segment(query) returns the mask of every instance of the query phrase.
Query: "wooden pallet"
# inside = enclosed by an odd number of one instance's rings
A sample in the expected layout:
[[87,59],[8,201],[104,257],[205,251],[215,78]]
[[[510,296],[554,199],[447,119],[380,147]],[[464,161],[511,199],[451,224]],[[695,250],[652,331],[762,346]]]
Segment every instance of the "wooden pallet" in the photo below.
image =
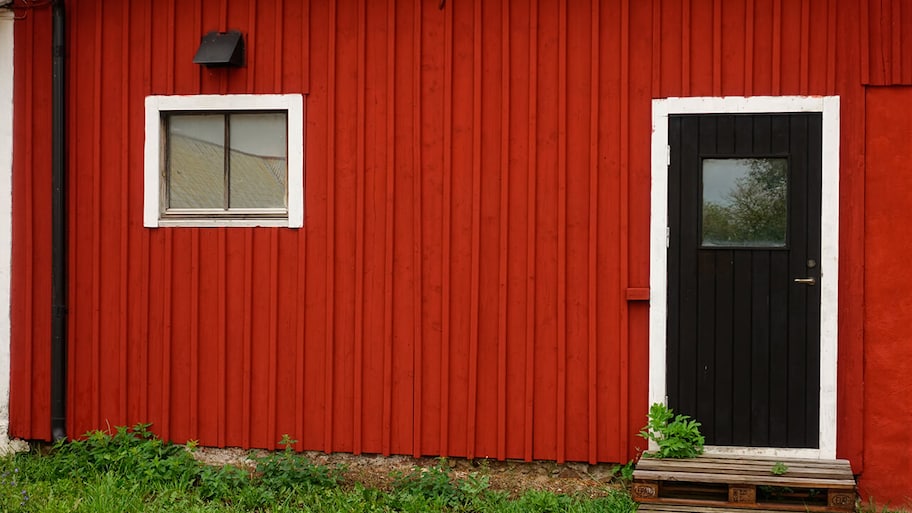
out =
[[[722,507],[692,506],[672,504],[656,503],[644,503],[639,505],[637,512],[640,513],[745,513],[745,509]],[[750,509],[748,513],[784,513],[780,510],[759,509]]]
[[[669,459],[641,458],[634,473],[633,495],[635,500],[644,504],[674,505],[687,506],[686,511],[695,511],[700,507],[726,508],[760,510],[842,512],[854,510],[856,496],[854,479],[848,460],[821,460],[724,456],[703,456],[692,459]],[[785,464],[789,469],[782,475],[773,475],[772,468],[778,462]]]

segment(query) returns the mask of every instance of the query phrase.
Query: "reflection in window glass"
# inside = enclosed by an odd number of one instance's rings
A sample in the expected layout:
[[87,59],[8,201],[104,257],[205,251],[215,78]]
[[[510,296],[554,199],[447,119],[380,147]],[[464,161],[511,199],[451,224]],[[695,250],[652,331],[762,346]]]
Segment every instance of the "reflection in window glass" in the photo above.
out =
[[224,115],[171,115],[168,124],[168,159],[169,207],[181,209],[188,208],[222,208],[224,201]]
[[286,156],[286,115],[282,113],[261,113],[257,114],[232,114],[229,121],[230,127],[230,208],[286,208],[287,161]]
[[194,210],[221,211],[227,213],[235,209],[270,213],[287,209],[287,112],[226,112],[206,114],[175,114],[167,116],[167,209],[172,212]]
[[702,246],[714,246],[784,247],[786,243],[787,219],[787,158],[750,158],[746,159],[704,159],[702,173]]

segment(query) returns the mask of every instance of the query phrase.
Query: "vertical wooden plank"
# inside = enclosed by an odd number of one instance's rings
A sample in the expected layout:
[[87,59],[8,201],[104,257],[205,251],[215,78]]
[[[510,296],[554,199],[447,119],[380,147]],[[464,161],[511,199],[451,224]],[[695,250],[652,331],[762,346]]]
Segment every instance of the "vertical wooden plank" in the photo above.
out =
[[[34,173],[18,171],[38,169],[36,156],[38,152],[34,138],[35,130],[29,127],[37,123],[35,99],[36,91],[33,59],[26,58],[27,54],[15,48],[35,49],[35,26],[37,15],[28,20],[22,20],[13,28],[14,48],[14,75],[13,93],[14,108],[22,115],[13,117],[14,145],[21,145],[14,158],[11,179],[12,191],[21,191],[12,203],[11,221],[14,237],[11,249],[11,266],[15,270],[10,277],[10,405],[9,427],[11,436],[17,433],[39,435],[40,431],[32,421],[34,410],[38,409],[38,403],[25,396],[24,391],[43,392],[42,387],[36,386],[35,373],[36,361],[35,357],[36,345],[35,321],[36,281],[35,271],[36,235],[35,215],[36,203],[34,196],[35,184]],[[45,432],[51,430],[48,422]]]
[[275,448],[280,436],[276,429],[278,412],[277,407],[277,394],[288,392],[278,390],[278,327],[279,305],[278,306],[280,256],[279,249],[278,233],[277,229],[273,228],[268,231],[269,240],[268,263],[268,294],[267,349],[267,398],[265,426],[267,438],[265,442],[267,448]]
[[889,17],[891,24],[889,29],[891,50],[891,68],[887,70],[888,76],[888,84],[898,84],[902,83],[902,8],[903,2],[896,0],[890,1],[890,13]]
[[[692,51],[691,46],[691,36],[692,0],[681,0],[682,10],[681,22],[682,38],[680,49],[681,53],[680,58],[682,64],[681,73],[682,96],[691,96],[691,55]],[[622,17],[623,29],[625,32],[629,33],[629,17]],[[624,3],[624,7],[629,13],[629,4]],[[622,77],[622,84],[626,84],[626,80]],[[626,127],[626,123],[622,123],[622,127]]]
[[869,18],[870,14],[869,9],[868,0],[858,0],[857,3],[858,12],[860,16],[858,21],[860,29],[860,36],[858,39],[861,73],[861,79],[863,84],[871,84],[873,79],[871,75],[871,54],[874,43],[871,33],[869,24],[870,22]]
[[722,0],[713,0],[712,25],[712,54],[713,58],[712,71],[712,86],[713,96],[721,96],[722,94],[723,49],[722,24]]
[[[805,314],[807,319],[806,336],[808,343],[806,350],[806,407],[804,412],[805,434],[805,445],[813,447],[820,445],[819,437],[821,422],[827,422],[820,415],[820,393],[817,384],[821,382],[821,366],[817,363],[821,361],[821,350],[823,343],[821,339],[821,293],[819,288],[809,290]],[[806,136],[808,180],[808,221],[807,254],[803,258],[804,271],[810,274],[815,271],[807,264],[810,259],[818,260],[822,254],[822,231],[818,220],[821,216],[823,198],[819,191],[823,190],[822,137],[822,115],[816,113],[808,115],[807,131]]]
[[[142,267],[143,271],[140,282],[142,307],[141,312],[142,333],[143,339],[147,341],[144,350],[139,356],[142,363],[140,377],[144,380],[140,383],[149,383],[150,340],[151,305],[152,271],[153,267],[151,245],[151,235],[148,230],[143,230],[141,241]],[[153,69],[152,64],[152,23],[143,23],[144,38],[143,59],[143,80],[145,84],[152,84]],[[141,405],[138,411],[141,417],[147,421],[151,419],[149,403],[151,399],[150,394],[151,390],[145,389],[140,398]],[[144,12],[146,20],[152,20],[152,5],[147,3]]]
[[[663,26],[662,21],[663,16],[655,15],[652,18],[652,39],[653,45],[651,53],[652,59],[652,85],[651,87],[652,97],[657,98],[662,97],[662,80],[664,72],[663,68],[662,35]],[[661,12],[662,4],[662,0],[652,0],[652,9],[653,13],[657,13]],[[593,49],[597,49],[599,45],[596,38],[593,43]],[[598,9],[593,7],[594,11]]]
[[[809,321],[807,307],[808,301],[814,300],[813,293],[820,289],[789,283],[787,368],[786,373],[789,389],[787,413],[787,447],[800,447],[806,444],[806,422],[805,413],[809,406],[806,395],[795,390],[806,390],[809,385],[814,389],[819,389],[819,379],[813,384],[808,383],[807,345],[813,343],[808,337],[807,325]],[[808,115],[791,115],[782,125],[788,132],[788,143],[790,157],[788,183],[790,204],[788,210],[790,224],[789,229],[790,246],[788,268],[789,276],[802,277],[807,275],[808,245],[813,238],[809,227],[812,222],[809,210],[814,203],[808,201],[809,187],[809,158]],[[796,208],[803,203],[804,209]]]
[[531,461],[533,457],[533,447],[535,352],[535,335],[536,314],[535,310],[536,270],[536,221],[537,193],[536,189],[537,169],[537,137],[538,123],[537,119],[538,41],[538,1],[533,0],[530,7],[529,76],[529,126],[528,139],[529,153],[528,176],[527,266],[526,279],[526,344],[525,385],[524,460]]
[[567,221],[567,50],[567,0],[561,0],[559,4],[558,39],[558,169],[557,256],[557,379],[557,441],[557,462],[564,463],[566,456],[566,395],[567,321],[566,316],[567,280],[567,235],[566,231]]
[[324,419],[324,433],[323,450],[327,453],[332,452],[333,446],[334,340],[334,320],[335,295],[334,291],[335,245],[335,152],[336,131],[335,127],[336,61],[337,16],[336,3],[332,2],[329,7],[328,54],[327,117],[327,158],[328,162],[326,180],[326,243],[327,247],[326,266],[326,321],[324,379],[325,394],[323,411]]
[[781,88],[782,60],[782,0],[773,0],[773,12],[772,61],[771,95],[780,95]]
[[[101,374],[102,370],[101,325],[100,313],[101,293],[100,274],[102,237],[100,232],[102,204],[101,178],[100,173],[92,173],[92,191],[91,195],[92,223],[90,241],[80,241],[91,245],[92,270],[91,275],[91,299],[92,311],[91,318],[92,376],[91,423],[100,422],[100,404],[102,400]],[[95,13],[94,40],[93,85],[92,112],[101,113],[102,82],[103,64],[102,37],[104,29],[102,7],[98,5]],[[92,131],[94,141],[91,145],[93,169],[101,169],[102,150],[101,123],[101,115],[93,116]]]
[[391,437],[393,380],[393,306],[394,300],[393,280],[394,264],[394,217],[396,156],[395,149],[395,116],[397,112],[395,100],[395,88],[396,68],[395,63],[396,41],[396,0],[387,0],[387,142],[385,218],[385,262],[384,285],[385,306],[384,315],[384,341],[383,370],[384,378],[382,451],[384,455],[390,455]]
[[164,234],[164,246],[160,256],[163,262],[162,276],[164,277],[162,297],[163,303],[163,316],[161,339],[161,394],[160,401],[161,435],[162,439],[170,439],[171,433],[171,369],[172,319],[172,301],[173,275],[172,270],[173,232],[169,231]]
[[218,307],[216,332],[218,341],[216,357],[218,384],[217,404],[218,414],[218,443],[222,445],[227,444],[228,436],[227,432],[228,414],[227,404],[228,400],[228,388],[227,325],[228,305],[227,296],[228,268],[227,245],[225,230],[219,230],[217,236],[217,244],[218,252],[216,281],[217,279]]
[[[629,355],[628,339],[629,335],[628,314],[625,293],[629,283],[629,219],[630,111],[630,74],[631,52],[630,12],[631,0],[621,0],[620,29],[621,44],[619,77],[620,91],[619,155],[620,177],[619,200],[618,206],[620,223],[618,253],[620,285],[616,293],[620,307],[619,318],[618,343],[618,387],[620,398],[620,415],[618,415],[618,427],[619,439],[627,441],[628,454],[632,454],[633,444],[628,437],[629,413],[629,373],[628,369]],[[683,0],[685,7],[684,18],[688,19],[684,26],[685,41],[682,45],[682,51],[689,52],[690,43],[689,38],[690,0]],[[685,53],[682,60],[685,64],[682,68],[684,91],[690,91],[690,75],[689,56]]]
[[502,24],[501,29],[501,133],[500,150],[501,154],[500,169],[500,194],[499,260],[498,273],[499,277],[498,310],[497,419],[497,459],[506,459],[507,374],[507,325],[508,309],[507,298],[508,276],[508,248],[510,172],[510,89],[511,85],[510,70],[510,2],[504,1],[501,5]]
[[[274,16],[272,24],[275,30],[274,36],[275,36],[274,44],[276,49],[276,55],[281,56],[273,62],[274,69],[273,90],[277,93],[284,93],[285,91],[283,80],[283,64],[287,51],[284,47],[285,15],[285,9],[284,0],[277,0],[275,5]],[[302,40],[307,38],[302,37]]]
[[198,229],[194,229],[191,233],[191,272],[190,281],[191,285],[190,304],[190,327],[189,368],[190,372],[189,381],[189,427],[185,435],[194,439],[199,439],[199,419],[198,414],[199,410],[200,336],[199,328],[200,312],[200,262],[201,258],[200,251],[200,234]]
[[473,10],[473,69],[472,162],[472,199],[470,319],[469,347],[468,412],[466,417],[467,425],[467,458],[473,459],[475,450],[477,393],[478,365],[479,297],[480,236],[481,188],[481,120],[482,72],[482,23],[481,0],[475,0]]
[[687,375],[685,371],[688,367],[682,357],[688,358],[693,352],[684,352],[680,350],[684,336],[691,331],[685,324],[687,320],[692,320],[696,315],[685,316],[683,301],[692,296],[686,295],[685,281],[689,274],[681,272],[684,255],[682,242],[686,239],[682,229],[682,183],[684,159],[684,134],[694,132],[681,130],[685,120],[679,116],[670,116],[668,122],[668,143],[670,147],[670,162],[668,168],[668,235],[667,264],[668,281],[667,286],[668,307],[665,351],[666,355],[666,395],[668,399],[668,406],[676,411],[680,410],[684,393],[682,389],[682,377]]
[[367,21],[366,2],[358,2],[357,40],[357,95],[356,126],[356,161],[355,234],[355,275],[354,308],[354,369],[353,373],[354,385],[353,416],[353,451],[356,455],[361,453],[363,437],[362,433],[364,404],[363,399],[364,348],[363,344],[364,334],[364,281],[365,259],[364,242],[365,210],[365,194],[366,152],[365,147],[366,113],[366,27]]
[[716,303],[715,307],[714,362],[714,377],[713,390],[715,443],[721,445],[731,445],[733,436],[732,427],[734,397],[732,393],[734,370],[731,363],[734,357],[732,349],[733,343],[733,304],[738,295],[734,293],[734,263],[737,251],[729,250],[715,251],[715,292]]
[[241,368],[242,376],[242,440],[244,448],[249,448],[251,444],[251,432],[253,427],[252,408],[252,402],[260,398],[253,398],[253,354],[254,332],[253,328],[254,264],[253,244],[254,232],[247,229],[242,235],[243,258],[242,275],[244,292],[242,298],[243,305],[242,350]]
[[[589,439],[588,456],[590,465],[598,461],[598,403],[597,399],[598,381],[597,367],[598,357],[597,307],[598,289],[597,252],[599,232],[598,227],[599,121],[600,69],[599,65],[600,53],[600,10],[598,0],[593,0],[590,4],[591,27],[590,38],[591,51],[590,62],[590,74],[589,167],[589,175],[588,180],[589,192],[588,275],[588,310],[587,314],[588,358],[588,435]],[[653,79],[654,90],[658,89],[658,72]],[[654,55],[653,64],[659,58]]]
[[[296,352],[295,383],[295,429],[298,441],[295,448],[300,451],[309,446],[305,424],[307,413],[305,398],[308,391],[305,376],[307,363],[306,359],[307,353],[305,343],[308,339],[307,308],[307,272],[309,260],[307,254],[307,238],[309,222],[305,211],[305,225],[297,233],[297,279],[295,341]],[[311,35],[309,28],[310,16],[310,0],[303,2],[302,11],[300,33],[307,35],[301,38],[300,60],[307,60],[307,64],[303,65],[300,86],[302,91],[310,91],[309,71],[310,65],[310,49],[309,42]],[[308,180],[305,172],[304,183],[306,192]],[[300,144],[306,144],[305,140]]]
[[811,57],[810,53],[810,37],[811,25],[810,4],[809,0],[802,0],[801,5],[801,28],[800,51],[800,75],[799,90],[800,94],[805,95],[809,94],[810,68],[809,62]]
[[453,115],[452,111],[453,103],[453,7],[445,9],[444,50],[444,89],[443,146],[444,161],[443,172],[443,194],[442,267],[442,340],[440,370],[441,379],[440,400],[440,456],[449,455],[449,392],[450,366],[451,290],[452,198],[452,154],[453,136],[452,131]]
[[743,66],[744,74],[744,96],[753,96],[755,58],[754,52],[755,30],[756,19],[755,8],[755,0],[746,0],[746,5],[744,13],[744,23],[745,27],[744,36],[744,62]]
[[301,38],[301,54],[302,58],[301,69],[301,91],[308,94],[311,90],[311,61],[310,63],[311,50],[310,39],[312,35],[310,28],[311,8],[311,0],[302,0],[303,7],[302,14],[301,34],[307,34]]
[[828,0],[826,5],[827,25],[826,50],[826,68],[827,72],[826,83],[826,95],[834,95],[837,93],[836,84],[836,57],[839,44],[837,28],[837,16],[838,10],[836,6],[835,0]]
[[[121,153],[120,164],[121,168],[119,189],[120,203],[118,212],[120,219],[119,227],[120,235],[119,257],[121,262],[119,278],[120,289],[119,293],[118,316],[120,320],[118,333],[119,341],[119,366],[120,372],[118,384],[118,406],[119,414],[126,423],[130,425],[128,407],[129,373],[130,375],[128,337],[129,330],[128,299],[132,288],[128,279],[128,264],[131,260],[129,250],[129,176],[128,169],[133,148],[131,138],[131,132],[128,113],[130,97],[127,93],[131,77],[130,58],[130,51],[125,50],[121,51],[121,102],[120,106],[121,122],[120,130],[123,138],[125,148]],[[122,7],[121,16],[122,24],[121,49],[131,49],[129,21],[131,17],[130,2],[125,2]]]
[[414,12],[413,31],[413,123],[412,146],[413,176],[412,214],[413,226],[413,291],[414,327],[413,338],[413,428],[412,455],[417,458],[422,455],[423,399],[424,378],[423,351],[423,307],[422,294],[424,285],[423,280],[422,250],[423,246],[422,227],[423,208],[422,181],[422,149],[421,140],[422,118],[422,39],[423,30],[422,21],[422,0],[414,0],[413,5]]
[[[247,34],[248,44],[255,49],[257,48],[256,44],[258,36],[258,32],[256,28],[257,20],[257,0],[248,0],[248,14],[247,25],[248,29]],[[257,51],[249,52],[245,52],[246,65],[243,71],[246,77],[246,91],[250,92],[255,90],[257,73],[255,71],[257,68]]]

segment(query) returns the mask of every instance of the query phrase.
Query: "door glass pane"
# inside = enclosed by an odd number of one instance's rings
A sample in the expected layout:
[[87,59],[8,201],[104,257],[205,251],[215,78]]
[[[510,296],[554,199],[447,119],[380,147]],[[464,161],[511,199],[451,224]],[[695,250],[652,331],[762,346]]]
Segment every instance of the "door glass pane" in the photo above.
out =
[[224,115],[170,115],[168,125],[168,196],[170,208],[223,208],[224,198]]
[[784,247],[786,243],[787,217],[787,173],[788,161],[784,158],[749,158],[745,159],[703,159],[702,175],[702,246]]
[[287,125],[285,113],[256,113],[254,114],[231,114],[230,119],[230,208],[286,208],[287,160]]

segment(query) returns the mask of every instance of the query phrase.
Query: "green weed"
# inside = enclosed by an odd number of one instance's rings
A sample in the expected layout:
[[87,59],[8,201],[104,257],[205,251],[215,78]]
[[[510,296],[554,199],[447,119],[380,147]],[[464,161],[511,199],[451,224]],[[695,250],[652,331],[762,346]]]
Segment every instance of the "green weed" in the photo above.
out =
[[397,475],[391,491],[384,491],[344,482],[341,468],[316,465],[291,449],[295,442],[286,436],[281,443],[286,449],[258,459],[256,472],[231,466],[213,467],[196,462],[190,453],[194,444],[177,445],[155,438],[144,423],[128,428],[118,428],[111,432],[89,432],[83,439],[55,444],[51,449],[0,458],[0,511],[12,513],[236,513],[247,512],[270,513],[300,512],[323,513],[351,512],[360,513],[484,513],[543,512],[594,513],[599,512],[634,513],[633,503],[623,490],[612,491],[605,497],[592,499],[541,492],[531,492],[511,501],[505,493],[492,491],[487,473],[483,470],[461,478],[453,478],[445,459],[430,468],[417,468]]
[[654,442],[658,445],[658,450],[653,456],[663,458],[693,458],[703,453],[704,438],[699,431],[700,423],[685,415],[674,415],[671,409],[661,403],[654,403],[650,408],[647,424],[638,435]]

